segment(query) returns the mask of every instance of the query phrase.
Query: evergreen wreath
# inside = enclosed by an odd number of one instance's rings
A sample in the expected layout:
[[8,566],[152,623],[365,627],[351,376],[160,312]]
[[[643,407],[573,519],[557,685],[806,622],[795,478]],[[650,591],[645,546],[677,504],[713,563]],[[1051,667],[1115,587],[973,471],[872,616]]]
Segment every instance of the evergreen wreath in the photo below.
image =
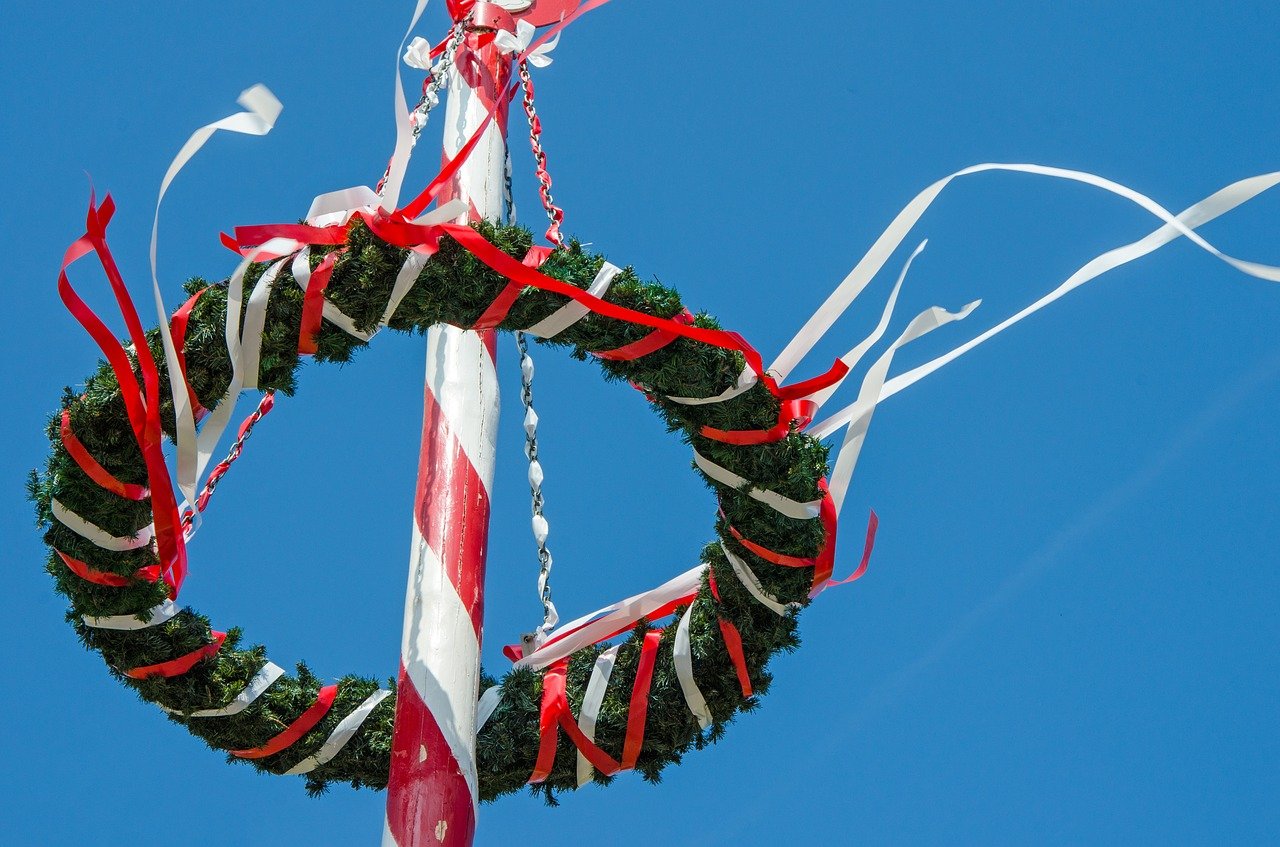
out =
[[[658,632],[642,619],[621,645],[596,725],[595,744],[615,761],[624,759],[632,687],[647,653],[652,670],[643,740],[633,766],[650,782],[688,751],[719,739],[737,713],[753,710],[771,683],[767,665],[775,653],[797,649],[796,610],[807,604],[815,581],[814,561],[835,539],[820,520],[789,518],[751,496],[753,485],[803,503],[823,498],[828,449],[787,418],[781,401],[762,381],[727,401],[698,405],[673,402],[667,397],[715,397],[735,385],[746,364],[742,353],[683,337],[628,362],[592,356],[646,339],[653,328],[591,313],[544,344],[567,347],[578,360],[596,359],[606,379],[639,386],[666,425],[701,455],[749,482],[736,489],[699,472],[720,501],[717,536],[700,554],[708,567],[692,607],[689,632],[693,669],[711,721],[699,721],[685,702],[673,655],[676,626]],[[108,473],[127,485],[146,485],[147,471],[113,370],[103,361],[78,395],[68,388],[47,427],[52,449],[44,475],[32,471],[29,488],[50,552],[46,567],[71,605],[67,617],[84,645],[101,653],[111,674],[215,749],[270,773],[302,772],[344,717],[364,703],[377,702],[344,747],[307,773],[307,791],[320,795],[334,781],[378,789],[387,786],[395,697],[376,700],[377,680],[349,675],[328,687],[304,664],[277,679],[245,709],[224,717],[199,716],[199,711],[223,709],[267,666],[265,647],[246,643],[239,628],[216,634],[205,616],[185,607],[159,625],[134,630],[91,627],[85,619],[137,615],[140,621],[167,598],[165,582],[138,577],[156,569],[157,555],[149,544],[113,553],[95,545],[57,516],[54,502],[114,536],[130,539],[152,521],[150,501],[125,499],[97,484],[67,448],[67,435]],[[438,322],[471,328],[509,283],[447,234],[388,323],[393,330],[422,333]],[[539,755],[544,672],[514,669],[501,680],[502,700],[477,738],[480,799],[491,800],[527,785]],[[376,328],[408,251],[382,240],[356,217],[324,295],[365,333]],[[188,293],[204,292],[191,309],[185,330],[186,379],[199,402],[222,398],[232,378],[224,334],[229,284],[191,279]],[[259,389],[292,395],[301,361],[297,349],[305,299],[285,264],[270,294],[260,362]],[[687,314],[677,291],[623,269],[604,296],[605,301],[662,319]],[[585,291],[605,261],[574,242],[550,255],[539,271]],[[497,328],[512,331],[531,326],[566,304],[565,296],[527,286]],[[555,791],[575,788],[576,748],[567,733],[560,733],[553,768],[535,788],[553,803]],[[325,321],[315,336],[318,362],[348,362],[366,342]],[[568,705],[577,714],[602,645],[574,652],[564,673]],[[518,259],[528,252],[533,237],[523,228],[479,222],[474,228],[502,252]],[[703,429],[775,432],[767,443],[736,445],[705,435]],[[174,437],[174,414],[165,367],[160,368],[161,417],[166,435]],[[193,656],[190,667],[172,676],[146,675],[146,668]],[[306,731],[280,750],[263,754],[286,726]],[[268,266],[252,263],[245,276],[244,300]],[[165,361],[158,329],[146,333],[155,361]],[[749,565],[757,585],[736,573],[727,553]],[[309,255],[313,270],[337,246],[318,246]],[[692,318],[692,326],[718,330],[716,319],[704,313]],[[105,577],[92,582],[73,571],[67,559]],[[597,768],[594,781],[607,784],[612,777]],[[498,684],[482,672],[482,687]]]

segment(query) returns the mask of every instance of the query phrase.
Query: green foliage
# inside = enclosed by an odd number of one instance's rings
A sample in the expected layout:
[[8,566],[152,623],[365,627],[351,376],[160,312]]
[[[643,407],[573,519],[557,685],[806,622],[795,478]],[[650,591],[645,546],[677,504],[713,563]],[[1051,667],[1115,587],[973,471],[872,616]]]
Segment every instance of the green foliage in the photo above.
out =
[[[124,482],[146,484],[146,474],[113,372],[102,362],[77,396],[68,388],[47,429],[53,447],[43,475],[32,474],[28,487],[51,552],[46,565],[58,590],[72,602],[68,616],[83,644],[101,653],[111,673],[149,702],[163,704],[180,723],[217,750],[254,748],[276,735],[312,703],[322,683],[304,665],[275,683],[244,712],[225,718],[187,718],[187,713],[225,706],[263,666],[267,657],[261,645],[242,646],[241,632],[232,630],[218,655],[176,678],[135,681],[121,671],[174,658],[212,642],[209,620],[188,609],[161,626],[135,631],[92,630],[80,616],[143,613],[164,599],[164,585],[135,582],[122,589],[93,585],[72,574],[51,551],[54,547],[98,569],[127,576],[156,560],[149,549],[114,554],[93,546],[52,517],[52,498],[114,535],[129,536],[150,522],[150,503],[125,501],[97,487],[62,448],[58,425],[61,409],[69,410],[73,430],[97,461]],[[738,712],[753,709],[772,681],[766,667],[773,654],[798,647],[794,613],[781,618],[755,601],[735,577],[718,544],[722,542],[750,564],[766,590],[783,602],[806,603],[813,570],[778,567],[758,558],[732,540],[726,520],[750,539],[787,555],[814,556],[823,544],[819,522],[788,519],[743,493],[704,479],[719,497],[724,514],[715,525],[720,540],[701,551],[717,577],[718,604],[705,583],[694,603],[690,632],[695,677],[716,722],[704,733],[686,707],[673,662],[674,625],[665,629],[652,682],[644,744],[636,769],[651,782],[686,752],[717,740]],[[651,404],[670,429],[708,458],[757,484],[798,500],[816,500],[827,463],[826,449],[815,439],[797,432],[775,444],[737,448],[698,436],[702,425],[731,430],[766,428],[777,422],[778,401],[761,385],[726,403],[680,406],[662,396],[713,396],[734,384],[745,364],[740,354],[682,338],[633,362],[597,360],[606,378],[645,386],[654,395]],[[508,283],[447,237],[389,322],[394,330],[421,333],[437,322],[469,327]],[[537,757],[541,674],[518,669],[504,676],[502,701],[479,737],[478,758],[482,799],[490,800],[525,786]],[[326,296],[364,331],[377,325],[407,251],[382,242],[358,221],[351,229],[348,252],[337,262]],[[228,284],[192,279],[187,292],[204,291],[191,314],[185,342],[189,381],[202,405],[215,406],[231,382],[224,336]],[[332,781],[379,788],[387,782],[395,700],[387,697],[338,756],[310,774],[306,790],[319,795]],[[270,295],[259,378],[261,388],[292,394],[301,362],[296,352],[303,293],[283,269]],[[597,723],[596,742],[615,759],[621,757],[630,697],[646,624],[641,623],[622,645]],[[373,679],[349,676],[341,678],[337,701],[324,720],[289,749],[251,764],[281,774],[317,749],[341,719],[378,687]],[[651,328],[591,314],[543,345],[567,348],[579,360],[642,339]],[[608,301],[659,317],[673,317],[685,307],[676,291],[625,269],[612,283]],[[550,256],[542,271],[585,290],[604,261],[575,242]],[[500,328],[508,331],[531,325],[563,306],[565,297],[526,287]],[[716,616],[733,621],[740,631],[756,697],[744,701]],[[318,336],[317,362],[349,362],[365,344],[326,322]],[[537,791],[553,803],[555,792],[575,788],[576,750],[562,734],[553,773]],[[577,713],[600,646],[573,655],[567,677],[570,706]],[[531,244],[531,234],[523,228],[478,224],[479,230],[501,250],[520,258]],[[245,277],[244,298],[266,268],[256,264]],[[170,436],[173,428],[172,401],[164,401],[160,414]],[[156,361],[163,362],[158,332],[148,335]],[[696,325],[716,329],[714,318],[699,313]],[[325,253],[318,248],[311,257],[313,268]],[[167,374],[162,374],[162,397],[168,397]]]

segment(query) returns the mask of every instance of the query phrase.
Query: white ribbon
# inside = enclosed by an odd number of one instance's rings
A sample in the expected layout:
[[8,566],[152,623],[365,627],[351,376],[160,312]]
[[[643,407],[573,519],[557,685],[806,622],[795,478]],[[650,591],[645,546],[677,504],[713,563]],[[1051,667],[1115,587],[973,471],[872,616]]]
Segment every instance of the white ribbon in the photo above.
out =
[[[926,239],[915,249],[906,262],[887,301],[878,324],[868,336],[840,359],[851,371],[857,365],[866,352],[882,338],[890,322],[900,291],[914,261],[928,244]],[[832,385],[813,394],[810,398],[820,407],[836,392],[848,374]]]
[[404,63],[413,68],[430,72],[433,66],[433,62],[430,55],[432,45],[425,39],[419,36],[411,40],[402,57]]
[[783,604],[764,590],[756,575],[744,561],[729,550],[725,544],[721,542],[720,546],[731,566],[733,571],[748,592],[761,604],[781,617],[786,617],[788,613],[802,606],[798,603],[791,603]]
[[219,130],[261,136],[270,132],[282,110],[281,103],[266,86],[259,84],[244,91],[236,101],[248,111],[237,113],[197,129],[189,138],[170,164],[162,180],[156,203],[149,253],[153,293],[175,412],[177,452],[177,478],[180,491],[190,505],[195,503],[198,472],[194,413],[169,326],[170,316],[159,285],[157,266],[159,213],[164,197],[174,178],[215,132]]
[[748,480],[713,462],[694,450],[694,462],[701,471],[714,481],[733,489],[769,506],[784,516],[799,520],[806,520],[818,517],[822,503],[821,499],[805,502],[795,501],[769,489],[758,488]]
[[150,545],[154,535],[154,524],[150,524],[140,529],[131,537],[119,537],[111,534],[66,507],[55,498],[51,500],[51,510],[55,518],[73,532],[89,541],[99,548],[113,552],[124,552],[138,549]]
[[695,681],[691,658],[691,648],[689,632],[694,603],[692,601],[678,623],[676,635],[673,645],[673,658],[679,683],[688,707],[697,720],[701,729],[705,730],[712,725],[713,719],[706,701]]
[[[1280,281],[1280,268],[1239,260],[1225,254],[1193,232],[1188,226],[1155,201],[1128,187],[1086,172],[1029,164],[984,163],[963,169],[939,180],[920,193],[900,212],[854,268],[806,323],[769,368],[780,380],[786,377],[845,311],[881,268],[944,188],[959,177],[989,171],[1019,172],[1079,182],[1102,189],[1127,199],[1161,219],[1210,254],[1249,275],[1273,281]],[[1253,179],[1264,180],[1277,178],[1277,174],[1269,174]]]
[[285,771],[285,775],[298,775],[305,774],[330,761],[340,752],[356,733],[370,714],[391,692],[379,689],[367,698],[352,712],[339,722],[323,745],[313,754],[305,758],[289,770]]
[[197,711],[187,715],[180,711],[160,705],[161,710],[174,715],[192,718],[207,718],[226,717],[238,714],[247,708],[278,679],[285,674],[283,670],[269,660],[233,700],[224,707]]
[[121,631],[136,631],[152,627],[166,622],[174,617],[180,611],[179,607],[170,600],[166,600],[149,610],[147,620],[139,620],[138,615],[95,616],[83,615],[82,619],[86,626],[91,628]]
[[1280,183],[1280,171],[1244,179],[1230,185],[1189,207],[1176,217],[1181,226],[1167,223],[1143,238],[1100,255],[1084,265],[1054,290],[1014,315],[961,346],[927,363],[888,381],[881,392],[880,399],[884,400],[916,382],[1006,329],[1077,288],[1107,272],[1148,254],[1183,235],[1183,227],[1193,230],[1246,202]]
[[594,644],[650,615],[655,611],[680,599],[695,594],[700,587],[705,564],[700,564],[656,588],[633,596],[563,625],[550,635],[547,643],[516,662],[515,667],[541,669],[583,648]]
[[932,307],[916,316],[904,331],[868,370],[864,377],[857,401],[851,405],[851,419],[842,445],[829,478],[829,492],[833,500],[837,516],[842,508],[862,446],[865,440],[889,368],[898,349],[916,339],[946,324],[966,318],[981,302],[976,300],[954,314],[938,307]]
[[479,733],[491,718],[501,701],[502,689],[500,685],[495,685],[487,689],[480,698],[477,705],[476,732]]
[[[620,645],[614,645],[603,651],[595,662],[589,682],[585,692],[578,722],[578,727],[590,742],[594,743],[597,718],[605,696],[609,679],[613,670]],[[577,756],[576,772],[578,788],[592,780],[594,768],[580,750]]]
[[400,61],[410,34],[416,26],[428,4],[428,0],[417,0],[414,13],[396,52],[394,82],[394,104],[396,140],[380,202],[380,207],[388,212],[398,208],[398,201],[414,143],[413,129],[403,88],[400,66]]
[[[590,310],[586,305],[574,300],[570,300],[558,310],[524,331],[529,334],[542,338],[551,338],[567,329],[587,315]],[[586,292],[596,298],[603,298],[615,278],[622,270],[608,262],[604,262]]]
[[[495,43],[503,54],[523,54],[532,42],[537,28],[523,18],[516,22],[516,30],[515,34],[501,29],[495,35]],[[549,55],[557,46],[561,33],[557,33],[554,37],[524,57],[534,67],[545,68],[553,62]]]
[[758,381],[758,375],[747,365],[739,376],[734,385],[717,395],[706,398],[698,398],[667,396],[666,399],[672,402],[685,405],[708,405],[727,401],[740,395],[755,386]]

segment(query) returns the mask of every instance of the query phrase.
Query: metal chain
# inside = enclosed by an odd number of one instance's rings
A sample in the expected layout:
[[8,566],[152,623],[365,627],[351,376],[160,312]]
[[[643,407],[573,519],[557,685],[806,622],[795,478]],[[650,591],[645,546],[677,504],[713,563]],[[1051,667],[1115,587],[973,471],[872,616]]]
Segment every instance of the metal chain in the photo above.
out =
[[530,129],[530,142],[536,164],[536,176],[539,183],[539,193],[550,224],[546,234],[548,240],[561,249],[564,245],[564,238],[560,231],[564,218],[564,212],[554,202],[551,192],[552,180],[546,168],[546,155],[541,143],[541,123],[534,104],[534,89],[527,61],[521,61],[518,66],[518,72],[524,94],[523,105]]
[[269,391],[264,394],[255,410],[241,425],[237,438],[231,447],[226,458],[214,468],[197,498],[194,510],[189,509],[184,513],[182,521],[184,530],[191,525],[195,518],[196,511],[203,512],[216,488],[231,466],[240,456],[257,423],[270,412],[274,404],[275,392]]
[[[423,83],[422,96],[409,114],[413,124],[410,148],[412,150],[426,125],[429,113],[439,102],[439,91],[447,85],[448,74],[454,63],[458,49],[465,38],[467,20],[456,22],[451,30],[444,52]],[[390,173],[390,162],[376,188],[376,193],[381,196]]]
[[544,614],[543,624],[526,640],[534,643],[526,645],[526,654],[530,646],[536,649],[559,620],[557,611],[552,601],[550,579],[553,560],[546,543],[549,532],[549,525],[544,515],[544,500],[542,490],[544,475],[539,459],[537,433],[538,417],[533,407],[532,384],[534,373],[534,363],[529,354],[524,333],[516,332],[515,337],[520,356],[522,388],[522,400],[525,410],[523,426],[526,434],[525,453],[529,461],[528,477],[531,493],[531,526],[537,546],[537,554],[540,567],[537,587]]

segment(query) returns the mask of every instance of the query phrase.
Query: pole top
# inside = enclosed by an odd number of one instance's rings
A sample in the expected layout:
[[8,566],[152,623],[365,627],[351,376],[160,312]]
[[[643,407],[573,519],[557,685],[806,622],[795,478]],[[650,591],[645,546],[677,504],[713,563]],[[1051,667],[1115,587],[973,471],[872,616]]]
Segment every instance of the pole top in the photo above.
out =
[[456,21],[471,13],[473,25],[480,28],[513,30],[515,20],[523,20],[538,27],[554,24],[572,14],[581,4],[581,0],[494,0],[490,2],[476,2],[472,0],[448,0],[449,11]]

